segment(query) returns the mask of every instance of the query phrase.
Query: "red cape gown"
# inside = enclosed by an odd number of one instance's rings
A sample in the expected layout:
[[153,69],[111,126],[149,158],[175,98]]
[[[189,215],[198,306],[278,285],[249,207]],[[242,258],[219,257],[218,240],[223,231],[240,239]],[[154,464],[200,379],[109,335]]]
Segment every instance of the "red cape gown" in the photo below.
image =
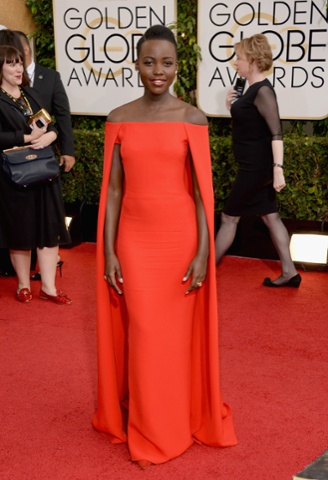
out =
[[[211,162],[207,127],[184,123],[145,123],[141,122],[113,123],[106,122],[103,180],[99,208],[97,251],[97,317],[98,339],[98,407],[93,420],[93,427],[109,435],[112,443],[127,442],[132,460],[146,459],[156,464],[175,458],[196,442],[212,446],[232,446],[236,444],[230,408],[222,402],[219,383],[219,355],[216,280],[214,245],[214,198],[212,186]],[[120,143],[125,183],[117,244],[117,250],[123,274],[123,296],[117,295],[104,279],[104,244],[103,235],[107,193],[114,143]],[[187,283],[181,281],[197,247],[197,235],[195,209],[191,186],[190,155],[193,161],[206,214],[211,242],[207,276],[202,288],[186,296]]]

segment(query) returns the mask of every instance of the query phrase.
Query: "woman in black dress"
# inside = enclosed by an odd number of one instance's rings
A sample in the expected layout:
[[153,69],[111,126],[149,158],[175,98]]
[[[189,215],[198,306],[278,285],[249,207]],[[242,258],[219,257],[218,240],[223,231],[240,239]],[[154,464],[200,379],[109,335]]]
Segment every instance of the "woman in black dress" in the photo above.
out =
[[[40,298],[60,304],[68,305],[72,303],[66,295],[56,289],[55,281],[58,251],[58,245],[62,243],[69,243],[70,239],[65,224],[65,217],[59,177],[52,182],[37,186],[24,188],[18,188],[8,180],[0,167],[0,248],[9,248],[11,260],[17,275],[18,283],[16,294],[16,299],[23,303],[29,303],[32,299],[32,294],[30,288],[30,267],[31,249],[36,248],[42,279]],[[15,47],[2,45],[0,49],[0,151],[18,146],[32,144],[33,149],[41,149],[52,144],[57,138],[56,130],[52,124],[40,128],[33,122],[33,130],[27,123],[30,115],[41,109],[43,105],[31,88],[22,86],[24,68],[22,55]]]
[[233,242],[239,220],[242,215],[260,215],[268,229],[281,262],[282,272],[278,278],[272,281],[267,277],[262,284],[268,287],[299,287],[302,278],[297,272],[291,258],[289,248],[289,235],[277,212],[276,192],[280,192],[286,186],[283,171],[283,144],[282,131],[277,102],[275,93],[271,84],[265,77],[264,72],[270,69],[272,65],[272,53],[267,38],[262,34],[257,34],[249,38],[245,38],[234,46],[236,55],[235,64],[238,75],[245,78],[248,82],[249,86],[245,94],[237,99],[237,91],[232,88],[227,92],[226,105],[231,112],[233,123],[233,145],[234,153],[239,165],[239,170],[230,195],[221,216],[221,225],[216,237],[216,262],[218,263]]

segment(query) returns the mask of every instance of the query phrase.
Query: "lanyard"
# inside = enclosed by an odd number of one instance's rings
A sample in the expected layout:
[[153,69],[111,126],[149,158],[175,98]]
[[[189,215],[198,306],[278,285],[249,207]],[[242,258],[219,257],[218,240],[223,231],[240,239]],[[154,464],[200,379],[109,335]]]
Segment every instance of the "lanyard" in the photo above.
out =
[[24,115],[25,116],[29,116],[33,114],[33,111],[29,102],[26,96],[22,90],[23,89],[19,88],[21,95],[18,99],[15,98],[1,87],[1,91],[7,95],[14,103],[18,105],[18,106],[22,111]]

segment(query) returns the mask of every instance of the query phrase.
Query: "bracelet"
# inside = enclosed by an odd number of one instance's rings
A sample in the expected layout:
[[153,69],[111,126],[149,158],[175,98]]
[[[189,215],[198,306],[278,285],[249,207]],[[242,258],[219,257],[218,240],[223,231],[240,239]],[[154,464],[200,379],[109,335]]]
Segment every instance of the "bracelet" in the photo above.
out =
[[282,164],[274,163],[273,162],[273,167],[281,167],[279,168],[284,169],[284,166]]

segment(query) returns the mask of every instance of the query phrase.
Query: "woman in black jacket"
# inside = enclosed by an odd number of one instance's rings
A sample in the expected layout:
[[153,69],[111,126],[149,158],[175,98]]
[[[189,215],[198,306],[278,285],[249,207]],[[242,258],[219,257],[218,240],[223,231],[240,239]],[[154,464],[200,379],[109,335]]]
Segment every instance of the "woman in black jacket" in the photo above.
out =
[[[42,280],[40,298],[52,301],[58,304],[71,304],[71,300],[64,294],[56,289],[55,282],[58,248],[59,244],[70,243],[69,235],[65,225],[65,217],[61,189],[60,178],[46,184],[25,188],[19,188],[10,182],[0,168],[0,248],[9,248],[11,260],[18,278],[18,285],[15,299],[23,303],[29,303],[32,299],[30,287],[30,264],[31,250],[36,247]],[[24,72],[23,59],[21,53],[13,47],[4,45],[0,47],[0,150],[31,144],[34,149],[41,149],[52,144],[57,138],[56,130],[52,124],[39,128],[34,121],[31,128],[28,124],[29,117],[43,107],[42,103],[31,88],[21,86]]]

